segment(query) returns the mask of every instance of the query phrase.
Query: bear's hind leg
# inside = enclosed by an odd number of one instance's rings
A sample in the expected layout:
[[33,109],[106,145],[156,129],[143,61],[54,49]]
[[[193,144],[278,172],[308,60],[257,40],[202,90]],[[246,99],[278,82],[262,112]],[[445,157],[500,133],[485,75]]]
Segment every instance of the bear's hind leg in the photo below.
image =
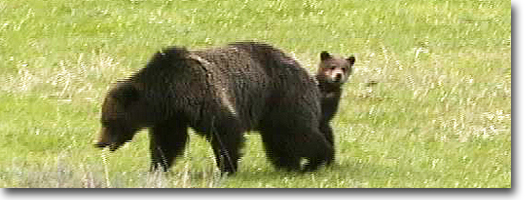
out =
[[288,132],[294,135],[295,137],[293,141],[295,145],[294,146],[297,156],[308,159],[308,163],[303,167],[302,171],[315,171],[320,165],[330,163],[334,158],[334,150],[332,146],[326,139],[324,135],[317,128],[308,128],[306,127],[302,128],[298,127]]
[[[285,165],[293,169],[297,169],[305,171],[312,171],[317,169],[320,165],[331,162],[334,158],[334,149],[329,140],[319,129],[320,117],[316,117],[315,107],[308,105],[316,105],[302,102],[298,102],[293,105],[284,104],[284,105],[275,106],[273,112],[268,113],[262,121],[261,128],[264,143],[267,148],[268,155],[273,162],[278,167]],[[298,166],[302,158],[306,158],[308,162],[304,167]]]
[[300,157],[296,156],[293,152],[294,151],[287,148],[291,148],[292,144],[287,144],[292,138],[282,138],[287,136],[282,134],[284,133],[277,130],[269,130],[268,124],[263,131],[261,129],[261,134],[262,140],[266,153],[267,157],[277,169],[283,169],[287,171],[300,171]]

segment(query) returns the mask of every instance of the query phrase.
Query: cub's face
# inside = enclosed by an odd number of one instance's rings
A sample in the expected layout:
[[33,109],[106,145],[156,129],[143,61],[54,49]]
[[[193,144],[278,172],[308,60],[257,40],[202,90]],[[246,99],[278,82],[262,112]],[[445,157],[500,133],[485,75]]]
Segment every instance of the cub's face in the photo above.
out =
[[130,84],[122,83],[111,90],[106,97],[102,106],[101,125],[102,123],[100,134],[95,146],[100,148],[109,147],[111,151],[115,151],[126,142],[132,139],[134,135],[141,127],[141,118],[143,118],[143,105],[141,105],[139,96],[137,90]]
[[320,56],[321,56],[321,61],[318,68],[317,77],[322,82],[331,84],[336,85],[341,85],[345,83],[348,79],[352,72],[352,68],[355,61],[355,57],[351,56],[348,58],[342,58],[330,55],[327,51],[323,51]]

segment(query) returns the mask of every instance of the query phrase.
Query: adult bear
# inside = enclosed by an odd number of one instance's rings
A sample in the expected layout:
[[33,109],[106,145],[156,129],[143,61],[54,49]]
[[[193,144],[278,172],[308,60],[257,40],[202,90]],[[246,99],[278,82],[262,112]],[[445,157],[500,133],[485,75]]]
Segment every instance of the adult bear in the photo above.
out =
[[[278,168],[299,171],[312,171],[333,159],[334,149],[319,129],[322,115],[320,101],[321,95],[313,78],[292,58],[286,55],[282,51],[267,44],[252,42],[238,42],[222,47],[196,51],[189,51],[184,48],[175,47],[167,48],[155,54],[146,66],[126,80],[118,82],[108,93],[103,103],[101,120],[102,126],[100,137],[96,145],[101,148],[109,146],[112,152],[133,137],[136,132],[143,128],[149,128],[151,154],[152,158],[151,169],[155,170],[160,166],[166,172],[174,162],[176,157],[183,153],[188,137],[188,126],[211,142],[217,165],[223,173],[233,173],[237,171],[243,139],[243,133],[252,130],[260,131],[268,159]],[[303,158],[307,160],[305,164],[300,163]]]

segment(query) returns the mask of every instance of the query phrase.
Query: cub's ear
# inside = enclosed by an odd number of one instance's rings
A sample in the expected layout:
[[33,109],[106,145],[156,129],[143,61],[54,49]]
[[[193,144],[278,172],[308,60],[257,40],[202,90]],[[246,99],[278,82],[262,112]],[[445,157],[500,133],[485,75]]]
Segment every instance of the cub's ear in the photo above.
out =
[[355,58],[353,55],[348,58],[347,59],[351,66],[352,65],[355,63]]
[[139,91],[132,84],[128,83],[120,83],[112,90],[110,95],[115,99],[122,105],[126,107],[131,103],[136,101],[139,100]]
[[331,56],[327,51],[323,51],[323,53],[322,51],[320,55],[321,61],[323,61],[327,59],[331,58]]

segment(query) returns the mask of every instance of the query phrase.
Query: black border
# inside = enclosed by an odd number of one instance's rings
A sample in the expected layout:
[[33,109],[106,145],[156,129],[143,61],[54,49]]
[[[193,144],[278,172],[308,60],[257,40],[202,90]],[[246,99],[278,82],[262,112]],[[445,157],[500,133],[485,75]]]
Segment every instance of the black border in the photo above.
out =
[[[368,189],[364,188],[354,189],[267,189],[263,188],[259,189],[178,189],[174,188],[158,189],[138,189],[134,188],[126,189],[102,189],[98,188],[92,189],[79,189],[57,188],[48,189],[32,188],[9,188],[0,190],[0,199],[89,199],[113,199],[118,198],[135,199],[156,198],[154,200],[168,198],[173,199],[182,197],[195,198],[230,199],[258,199],[277,198],[282,199],[286,198],[319,199],[327,198],[334,199],[363,198],[370,199],[383,198],[394,199],[461,199],[522,199],[524,189],[516,180],[523,173],[519,173],[521,160],[515,156],[513,156],[512,168],[518,170],[512,170],[511,188],[503,189],[374,189],[376,188]],[[512,97],[512,102],[522,102],[521,94],[523,83],[521,79],[523,75],[521,68],[521,59],[522,54],[520,50],[521,44],[519,37],[523,33],[521,30],[523,22],[523,18],[519,11],[523,6],[525,1],[517,0],[512,2],[512,36],[518,36],[512,38],[512,70],[514,73],[512,80],[512,90],[514,94]],[[513,103],[511,117],[519,122],[512,125],[512,138],[514,142],[511,149],[514,154],[521,155],[521,151],[517,149],[520,145],[516,145],[516,141],[520,141],[521,119],[520,115],[522,110],[518,103]]]

